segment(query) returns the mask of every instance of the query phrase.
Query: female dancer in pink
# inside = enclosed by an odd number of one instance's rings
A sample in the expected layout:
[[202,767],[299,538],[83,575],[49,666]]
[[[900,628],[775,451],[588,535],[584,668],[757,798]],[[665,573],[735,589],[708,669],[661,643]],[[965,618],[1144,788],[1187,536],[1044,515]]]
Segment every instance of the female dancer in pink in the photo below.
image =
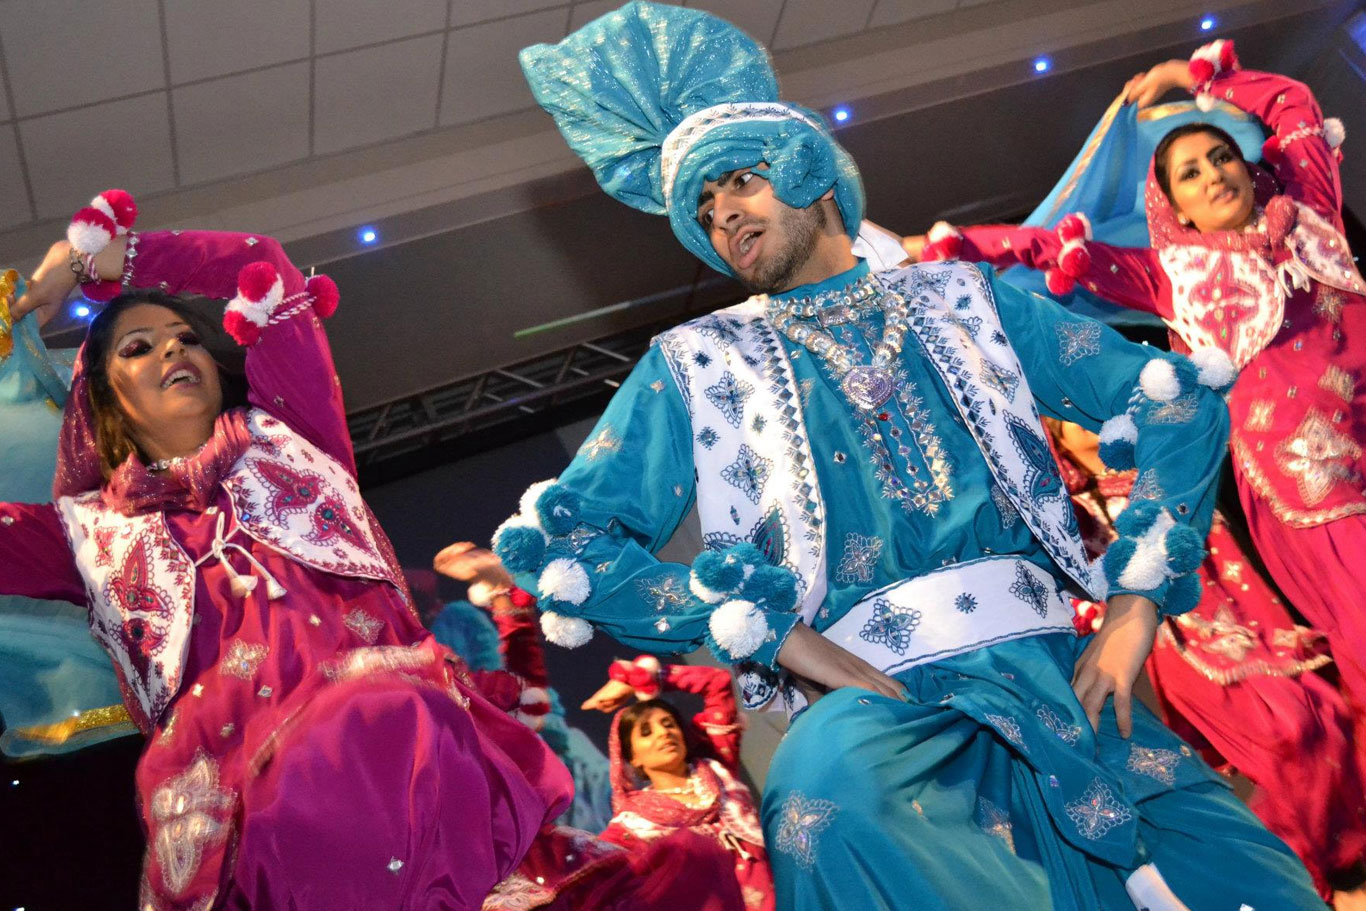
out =
[[[0,503],[0,592],[88,604],[92,633],[112,657],[129,711],[148,737],[136,780],[147,843],[140,909],[276,908],[478,908],[489,888],[516,866],[544,820],[557,815],[569,798],[568,774],[534,733],[484,702],[453,655],[433,641],[416,616],[386,538],[360,496],[339,387],[321,322],[338,302],[331,280],[304,277],[270,238],[214,232],[131,233],[136,208],[127,194],[112,190],[78,213],[66,243],[55,244],[15,308],[21,313],[63,300],[81,279],[88,295],[114,298],[91,325],[67,404],[52,504]],[[244,384],[234,382],[204,347],[196,307],[176,295],[232,299],[223,324],[246,349]]]
[[[1337,896],[1339,908],[1356,907],[1366,896],[1360,885],[1366,870],[1366,791],[1353,746],[1351,714],[1338,690],[1315,671],[1331,662],[1321,635],[1295,623],[1254,562],[1247,558],[1222,516],[1216,510],[1200,574],[1202,598],[1190,612],[1163,620],[1146,666],[1166,724],[1198,748],[1214,768],[1241,772],[1257,787],[1250,804],[1261,820],[1302,858],[1325,899]],[[1074,424],[1048,422],[1061,472],[1071,495],[1088,552],[1099,557],[1118,536],[1113,523],[1134,498],[1145,496],[1134,470],[1108,470],[1097,455],[1097,437]]]
[[[1366,708],[1366,611],[1361,602],[1360,556],[1366,549],[1366,288],[1343,235],[1337,146],[1342,139],[1340,123],[1325,121],[1308,87],[1282,76],[1240,69],[1231,43],[1220,41],[1199,50],[1189,63],[1171,60],[1135,77],[1126,89],[1128,100],[1146,105],[1177,86],[1193,90],[1202,107],[1217,98],[1259,118],[1273,133],[1262,150],[1275,175],[1247,163],[1224,132],[1194,123],[1171,131],[1159,145],[1149,173],[1145,202],[1153,248],[1117,248],[1089,240],[1086,219],[1069,215],[1053,230],[996,226],[932,232],[925,257],[959,256],[1003,265],[1018,262],[1047,271],[1051,290],[1065,294],[1074,282],[1115,303],[1154,313],[1167,322],[1176,348],[1189,351],[1203,368],[1234,381],[1229,398],[1234,475],[1256,549],[1276,584],[1314,627],[1326,633],[1349,698],[1359,712]],[[1116,422],[1102,436],[1102,456],[1123,452],[1134,437],[1133,423]],[[1087,339],[1060,339],[1060,358],[1085,357]],[[1157,420],[1179,420],[1181,401],[1162,403]]]

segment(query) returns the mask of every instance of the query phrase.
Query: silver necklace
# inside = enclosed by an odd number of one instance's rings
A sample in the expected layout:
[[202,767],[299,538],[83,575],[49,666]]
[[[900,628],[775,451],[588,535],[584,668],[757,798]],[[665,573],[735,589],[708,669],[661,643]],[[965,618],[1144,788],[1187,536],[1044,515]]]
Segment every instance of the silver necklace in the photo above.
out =
[[[823,358],[838,378],[842,390],[853,405],[865,411],[875,410],[891,397],[896,387],[894,366],[901,351],[909,323],[909,309],[902,295],[885,289],[870,275],[842,290],[778,302],[764,298],[769,318],[789,339]],[[804,320],[817,317],[830,324],[847,321],[851,310],[878,298],[885,320],[881,341],[875,346],[871,363],[859,364],[853,347],[838,343],[828,331]],[[836,319],[825,318],[822,314],[835,310]]]
[[187,457],[175,457],[170,459],[163,459],[155,461],[146,465],[147,470],[155,472],[165,471],[174,466],[177,466],[185,462]]

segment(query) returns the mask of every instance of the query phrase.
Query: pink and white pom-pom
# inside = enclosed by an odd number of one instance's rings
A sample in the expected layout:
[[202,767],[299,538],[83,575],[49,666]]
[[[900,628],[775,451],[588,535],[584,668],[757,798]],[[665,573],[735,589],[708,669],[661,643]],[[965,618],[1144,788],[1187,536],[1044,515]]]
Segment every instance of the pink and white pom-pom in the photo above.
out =
[[512,714],[515,718],[534,730],[540,731],[544,724],[546,716],[550,713],[551,707],[549,693],[544,688],[532,686],[524,687],[520,695],[518,705]]
[[1195,94],[1197,107],[1206,112],[1213,108],[1216,99],[1207,91],[1210,84],[1216,76],[1237,70],[1240,66],[1232,40],[1220,39],[1200,47],[1192,54],[1189,64],[1189,70],[1194,84],[1192,90]]
[[1060,220],[1054,230],[1062,245],[1057,261],[1057,266],[1045,270],[1045,283],[1049,291],[1056,296],[1068,294],[1075,288],[1076,282],[1086,274],[1092,264],[1090,255],[1085,243],[1092,238],[1092,228],[1088,218],[1083,213],[1069,213]]
[[224,328],[240,346],[252,346],[259,340],[261,332],[268,324],[271,316],[284,300],[283,280],[274,266],[267,262],[262,261],[250,264],[241,270],[238,277],[238,294],[229,303],[223,319]]
[[74,214],[67,230],[67,238],[76,252],[87,257],[92,257],[103,251],[115,237],[126,235],[136,221],[138,210],[132,195],[120,189],[110,189],[96,196],[90,205],[79,210]]
[[934,224],[925,236],[927,241],[920,258],[922,262],[956,260],[961,257],[964,239],[960,231],[947,222],[939,221]]
[[644,655],[635,659],[627,670],[625,680],[632,688],[638,700],[645,700],[657,697],[662,690],[662,684],[660,679],[662,667],[658,659],[654,656]]

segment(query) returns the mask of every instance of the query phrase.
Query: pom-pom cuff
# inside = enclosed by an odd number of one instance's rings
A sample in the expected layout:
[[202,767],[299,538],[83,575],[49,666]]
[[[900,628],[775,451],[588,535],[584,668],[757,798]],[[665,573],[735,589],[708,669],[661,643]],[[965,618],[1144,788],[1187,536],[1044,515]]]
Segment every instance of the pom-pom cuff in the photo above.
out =
[[577,648],[589,642],[593,635],[592,627],[581,618],[568,616],[551,611],[542,611],[541,622],[542,631],[548,641],[566,648]]

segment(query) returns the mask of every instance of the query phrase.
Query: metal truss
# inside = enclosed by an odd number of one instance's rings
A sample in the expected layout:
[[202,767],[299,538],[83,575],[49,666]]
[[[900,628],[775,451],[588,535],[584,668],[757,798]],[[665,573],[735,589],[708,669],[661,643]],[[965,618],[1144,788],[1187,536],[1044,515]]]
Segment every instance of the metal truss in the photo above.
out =
[[537,415],[551,420],[539,422],[543,428],[557,423],[549,412],[592,397],[608,398],[647,350],[651,337],[669,324],[642,326],[455,380],[449,383],[348,414],[348,422],[359,469],[364,473],[391,475],[385,464],[437,447],[445,447],[470,436]]

